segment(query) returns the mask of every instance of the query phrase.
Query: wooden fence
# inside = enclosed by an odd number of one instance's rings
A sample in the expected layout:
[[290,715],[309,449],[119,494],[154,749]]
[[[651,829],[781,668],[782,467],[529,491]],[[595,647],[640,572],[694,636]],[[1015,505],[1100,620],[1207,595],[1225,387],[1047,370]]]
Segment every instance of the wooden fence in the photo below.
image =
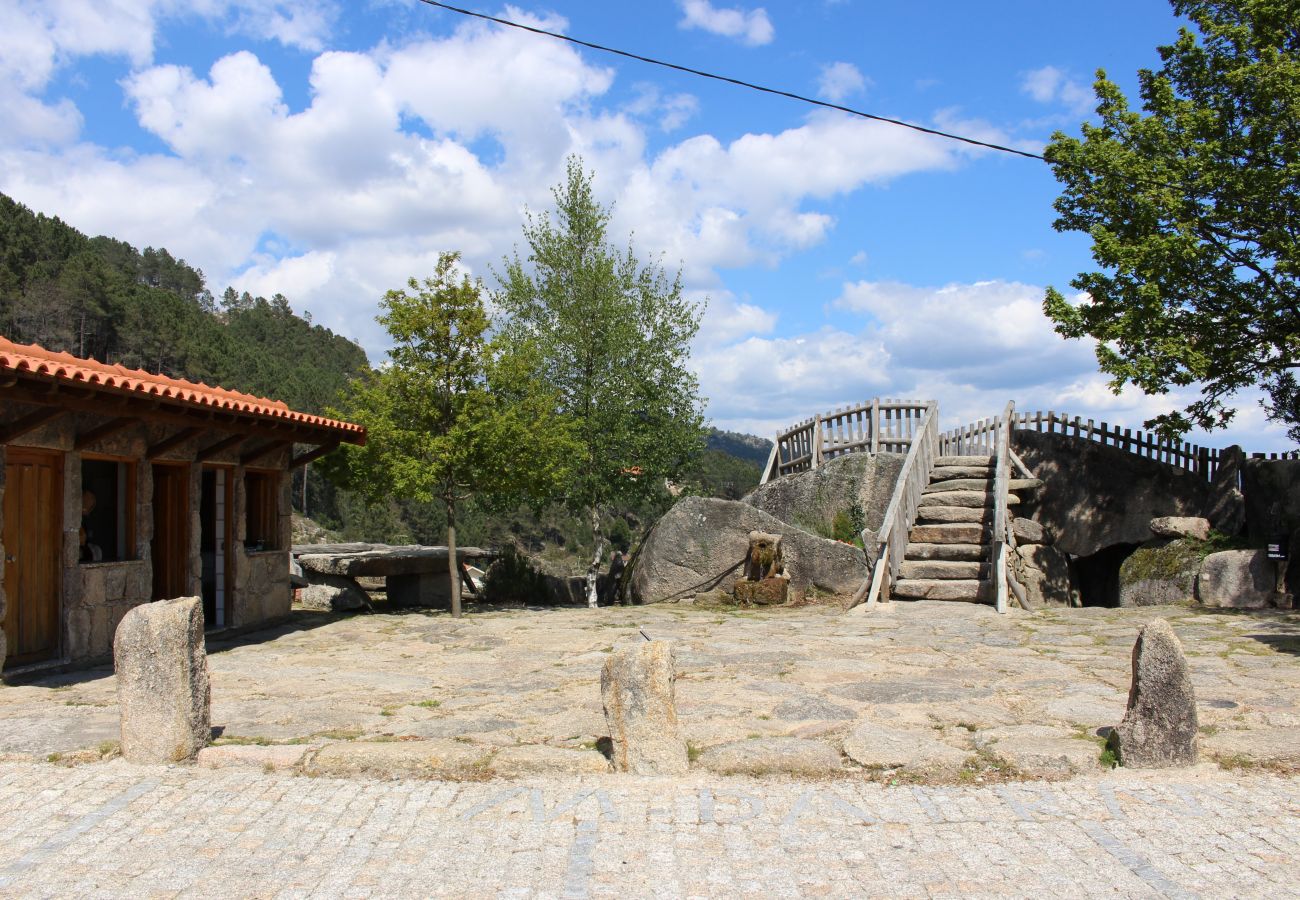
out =
[[788,474],[816,469],[823,461],[851,452],[883,452],[906,453],[922,426],[922,421],[931,404],[923,402],[886,399],[876,399],[853,406],[845,407],[812,417],[778,434],[760,483]]

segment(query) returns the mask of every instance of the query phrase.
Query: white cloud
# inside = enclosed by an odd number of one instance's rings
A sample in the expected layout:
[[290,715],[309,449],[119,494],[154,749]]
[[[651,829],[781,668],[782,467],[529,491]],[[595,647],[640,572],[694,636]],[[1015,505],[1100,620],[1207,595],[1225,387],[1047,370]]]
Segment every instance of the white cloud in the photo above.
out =
[[696,28],[727,37],[735,38],[750,46],[758,46],[770,43],[774,36],[774,29],[764,8],[747,11],[737,8],[718,8],[707,0],[679,0],[684,15],[678,26],[687,29]]
[[833,102],[838,102],[863,91],[868,86],[868,81],[856,66],[847,62],[835,62],[822,66],[818,87],[820,95]]
[[1065,107],[1071,114],[1082,115],[1091,111],[1095,101],[1092,91],[1085,85],[1071,78],[1059,68],[1049,65],[1022,73],[1021,91],[1039,103],[1057,103]]
[[630,115],[656,119],[661,132],[671,132],[677,130],[698,113],[699,107],[698,97],[687,93],[663,95],[657,86],[651,83],[644,82],[634,86],[638,97],[625,109]]

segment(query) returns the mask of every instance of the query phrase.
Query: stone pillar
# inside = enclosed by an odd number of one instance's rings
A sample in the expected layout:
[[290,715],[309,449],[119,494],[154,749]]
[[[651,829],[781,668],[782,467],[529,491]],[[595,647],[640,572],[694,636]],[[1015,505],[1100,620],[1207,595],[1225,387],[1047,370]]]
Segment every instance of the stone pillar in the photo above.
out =
[[1122,765],[1131,768],[1164,768],[1194,765],[1198,757],[1198,720],[1195,695],[1181,644],[1166,619],[1155,619],[1141,629],[1132,653],[1132,683],[1126,712],[1121,723],[1111,733],[1107,743],[1117,754]]
[[613,763],[617,771],[638,775],[683,775],[689,770],[686,745],[680,734],[675,705],[675,661],[671,645],[661,641],[651,641],[630,646],[615,652],[604,663],[601,680],[602,701],[613,746]]
[[201,597],[190,597],[159,601],[136,607],[126,614],[116,630],[113,649],[119,697],[122,756],[132,763],[169,763],[191,758],[210,741],[210,682],[204,638],[204,623]]

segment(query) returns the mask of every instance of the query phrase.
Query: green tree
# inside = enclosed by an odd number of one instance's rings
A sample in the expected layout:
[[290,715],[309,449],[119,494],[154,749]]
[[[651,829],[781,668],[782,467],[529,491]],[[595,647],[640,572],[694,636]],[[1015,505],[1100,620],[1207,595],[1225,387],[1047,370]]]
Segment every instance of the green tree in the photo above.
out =
[[[440,501],[446,509],[448,560],[456,560],[457,506],[473,495],[484,503],[502,506],[524,499],[550,498],[563,479],[563,460],[569,455],[567,422],[555,414],[554,397],[535,389],[520,358],[489,338],[490,323],[482,299],[481,284],[455,272],[459,253],[442,253],[432,277],[407,282],[409,290],[390,290],[381,302],[380,320],[394,341],[388,365],[354,382],[339,414],[368,428],[365,447],[348,447],[327,465],[327,474],[374,500],[393,495],[418,501]],[[457,564],[449,565],[452,615],[461,615],[460,579]]]
[[564,497],[569,507],[586,512],[593,528],[593,556],[587,575],[588,604],[596,605],[596,578],[604,552],[600,514],[612,505],[646,500],[662,491],[665,479],[679,480],[702,447],[702,425],[697,380],[686,367],[690,342],[698,330],[699,306],[683,299],[679,275],[670,280],[658,264],[641,265],[630,246],[622,252],[606,241],[611,212],[593,199],[591,176],[585,173],[580,158],[569,158],[566,181],[554,189],[555,214],[527,215],[523,230],[529,249],[526,261],[517,254],[506,260],[496,301],[509,317],[504,334],[515,346],[533,348],[539,378],[558,395],[561,411],[575,422],[580,447]]
[[1174,44],[1160,47],[1161,69],[1138,72],[1144,113],[1132,110],[1119,88],[1099,69],[1096,84],[1098,124],[1083,124],[1081,140],[1057,132],[1045,153],[1064,189],[1056,204],[1056,229],[1089,233],[1100,270],[1081,274],[1070,283],[1091,298],[1075,306],[1050,287],[1043,306],[1063,336],[1096,338],[1099,364],[1116,392],[1130,382],[1149,394],[1166,393],[1172,386],[1199,386],[1199,400],[1147,422],[1167,435],[1225,426],[1233,416],[1232,395],[1255,384],[1274,396],[1269,415],[1297,426],[1294,369],[1300,366],[1300,46],[1300,7],[1295,0],[1172,0],[1174,12],[1192,19],[1197,31],[1183,28]]

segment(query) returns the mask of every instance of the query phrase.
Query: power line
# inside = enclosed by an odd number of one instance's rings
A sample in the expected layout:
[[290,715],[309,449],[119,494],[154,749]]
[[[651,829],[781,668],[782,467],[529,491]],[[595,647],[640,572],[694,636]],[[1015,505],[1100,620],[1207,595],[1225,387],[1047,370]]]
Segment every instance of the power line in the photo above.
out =
[[1043,155],[923,126],[897,119],[878,115],[794,93],[674,63],[587,41],[537,27],[477,12],[434,0],[418,0],[426,5],[462,15],[529,32],[602,52],[689,74],[845,113],[865,119],[905,128],[918,132],[983,148],[1044,162],[1049,162]]

